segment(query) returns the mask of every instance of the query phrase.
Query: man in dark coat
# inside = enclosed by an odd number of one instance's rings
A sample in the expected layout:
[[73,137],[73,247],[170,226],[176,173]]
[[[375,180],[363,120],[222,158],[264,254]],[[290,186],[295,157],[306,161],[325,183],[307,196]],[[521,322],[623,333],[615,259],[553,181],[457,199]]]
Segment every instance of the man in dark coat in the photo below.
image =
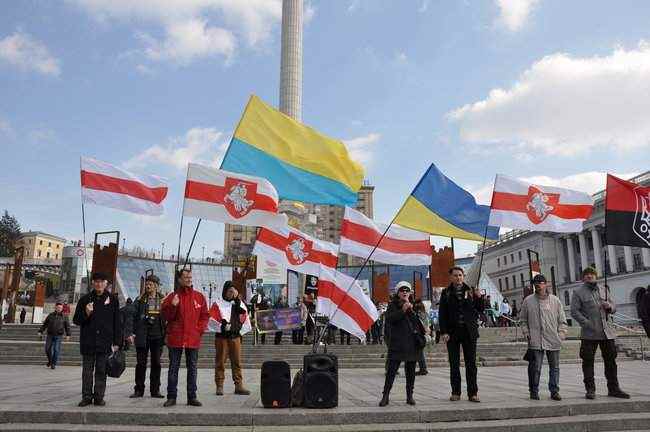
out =
[[[119,303],[117,297],[109,293],[106,289],[108,283],[107,276],[102,273],[98,272],[93,274],[92,279],[93,290],[79,299],[75,311],[73,323],[81,327],[80,336],[80,348],[83,359],[82,374],[82,400],[79,404],[80,408],[93,403],[98,406],[105,406],[104,396],[106,385],[106,365],[108,357],[111,351],[116,351],[122,341],[122,332],[120,325]],[[94,374],[94,390],[93,387],[93,372]]]
[[406,384],[407,404],[416,405],[413,397],[416,363],[420,356],[421,349],[416,347],[414,333],[418,332],[423,335],[423,327],[413,309],[413,304],[409,299],[411,292],[410,283],[402,281],[397,284],[397,295],[393,297],[385,314],[385,325],[389,326],[388,351],[388,363],[383,394],[379,406],[386,406],[389,402],[389,394],[401,362],[405,361]]
[[448,356],[450,364],[450,377],[452,392],[450,401],[460,401],[461,389],[460,358],[460,347],[462,346],[465,363],[468,398],[473,402],[480,402],[478,394],[476,356],[477,340],[479,336],[478,327],[478,319],[483,310],[483,302],[480,297],[476,297],[473,289],[464,283],[464,270],[459,267],[452,267],[449,271],[451,284],[442,291],[440,300],[439,317],[441,340],[447,344]]
[[65,333],[66,342],[70,337],[70,325],[67,317],[63,315],[63,303],[57,302],[55,306],[55,311],[49,314],[43,322],[39,330],[41,336],[46,329],[47,333],[45,348],[46,354],[48,361],[47,366],[53,369],[55,369],[59,356],[61,344],[61,339]]
[[131,333],[128,338],[130,343],[135,344],[137,355],[137,362],[135,374],[135,382],[134,393],[129,397],[134,398],[144,397],[147,362],[150,353],[151,361],[150,383],[149,387],[152,398],[163,398],[160,392],[161,356],[164,345],[165,330],[166,324],[160,312],[164,295],[158,292],[160,282],[158,277],[152,274],[146,277],[145,286],[145,293],[136,299],[134,303],[133,323],[131,329]]

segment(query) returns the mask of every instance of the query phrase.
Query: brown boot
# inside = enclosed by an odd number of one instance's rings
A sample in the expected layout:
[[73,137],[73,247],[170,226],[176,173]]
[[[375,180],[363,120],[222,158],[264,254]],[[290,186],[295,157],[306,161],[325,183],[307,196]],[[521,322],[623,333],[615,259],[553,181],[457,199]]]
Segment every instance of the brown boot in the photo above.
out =
[[243,386],[243,384],[237,384],[239,385],[235,385],[235,391],[234,393],[238,395],[250,395],[250,391]]
[[216,388],[216,395],[218,396],[222,396],[224,394],[223,389],[223,385],[217,385]]

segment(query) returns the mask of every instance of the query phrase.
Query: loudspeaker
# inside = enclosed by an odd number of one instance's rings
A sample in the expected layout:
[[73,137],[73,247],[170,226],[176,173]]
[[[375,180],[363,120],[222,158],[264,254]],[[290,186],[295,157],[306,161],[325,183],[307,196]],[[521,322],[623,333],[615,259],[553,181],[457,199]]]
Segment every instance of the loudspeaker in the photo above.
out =
[[308,408],[332,408],[338,406],[338,360],[336,356],[332,354],[308,354],[304,356],[304,366],[303,371],[304,375],[303,382],[304,406]]
[[262,403],[265,408],[289,408],[291,399],[291,378],[290,365],[284,361],[266,361],[262,364],[261,375],[261,399]]

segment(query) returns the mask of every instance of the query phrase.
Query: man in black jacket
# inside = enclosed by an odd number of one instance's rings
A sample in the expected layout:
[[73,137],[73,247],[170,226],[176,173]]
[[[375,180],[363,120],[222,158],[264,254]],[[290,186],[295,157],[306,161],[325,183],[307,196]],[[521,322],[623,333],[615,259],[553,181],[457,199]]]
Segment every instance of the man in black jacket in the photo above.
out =
[[[98,406],[105,406],[104,396],[106,385],[106,365],[109,354],[118,349],[122,338],[122,332],[120,326],[119,303],[117,297],[110,294],[106,289],[108,282],[106,274],[95,272],[92,277],[93,290],[79,299],[75,311],[73,323],[81,327],[80,336],[80,348],[83,359],[82,374],[82,400],[78,406],[84,407],[93,403]],[[94,390],[93,387],[93,372],[94,374]]]
[[47,334],[45,348],[46,355],[48,360],[47,367],[55,369],[59,356],[61,344],[61,339],[65,333],[66,342],[70,337],[70,325],[67,317],[63,315],[63,303],[57,302],[55,306],[55,311],[49,314],[43,322],[38,332],[41,336],[46,328],[47,330]]
[[164,345],[165,330],[166,324],[160,312],[160,307],[164,296],[158,292],[160,282],[158,277],[152,274],[147,277],[145,283],[145,293],[133,303],[134,308],[133,325],[128,331],[132,332],[127,339],[131,344],[135,343],[137,354],[137,362],[135,374],[135,382],[134,393],[129,397],[134,398],[144,397],[147,362],[149,352],[151,357],[150,388],[151,398],[163,398],[160,392],[161,356]]
[[480,402],[478,394],[476,355],[477,340],[479,336],[478,329],[478,315],[483,312],[483,303],[480,298],[476,298],[472,289],[464,283],[464,270],[459,267],[452,267],[449,271],[451,284],[442,291],[440,300],[439,319],[441,338],[447,345],[448,354],[450,365],[450,376],[452,391],[450,401],[460,401],[461,389],[460,360],[460,347],[462,346],[465,363],[468,399],[473,402]]

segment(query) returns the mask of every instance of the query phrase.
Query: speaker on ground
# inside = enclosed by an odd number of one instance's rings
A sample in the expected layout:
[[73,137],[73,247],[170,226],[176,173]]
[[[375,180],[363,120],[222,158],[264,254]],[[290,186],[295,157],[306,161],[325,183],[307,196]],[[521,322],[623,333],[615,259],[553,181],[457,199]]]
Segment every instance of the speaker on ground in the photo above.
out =
[[262,403],[265,408],[289,408],[291,400],[291,378],[290,365],[285,361],[267,361],[262,364],[261,373],[261,399]]
[[304,406],[308,408],[332,408],[338,406],[338,358],[333,354],[316,354],[305,354],[303,369],[304,376],[303,383]]

